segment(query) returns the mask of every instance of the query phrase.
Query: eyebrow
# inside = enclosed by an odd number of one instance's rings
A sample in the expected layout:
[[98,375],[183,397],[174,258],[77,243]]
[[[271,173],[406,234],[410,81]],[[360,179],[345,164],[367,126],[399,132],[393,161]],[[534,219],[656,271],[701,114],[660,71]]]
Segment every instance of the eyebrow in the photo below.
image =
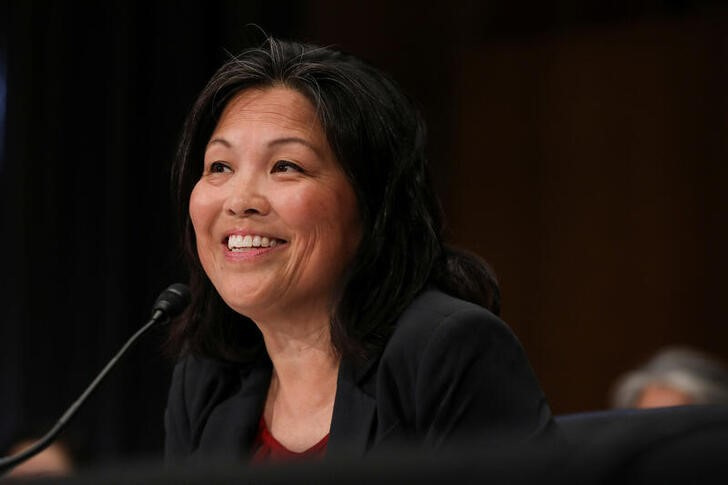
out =
[[218,137],[214,138],[213,138],[207,143],[207,147],[209,147],[214,144],[221,144],[227,148],[231,148],[232,146],[226,139]]
[[268,143],[268,147],[273,147],[293,143],[297,144],[301,144],[307,147],[313,151],[318,154],[319,152],[316,146],[315,146],[307,140],[301,138],[295,137],[286,137],[284,138],[274,139]]
[[[319,155],[319,151],[317,147],[305,139],[296,137],[285,137],[283,138],[278,138],[270,141],[267,145],[270,148],[281,145],[289,144],[293,143],[297,144],[301,144],[307,147]],[[207,145],[208,149],[212,144],[220,144],[228,148],[232,148],[232,144],[224,138],[220,137],[215,137],[210,140]]]

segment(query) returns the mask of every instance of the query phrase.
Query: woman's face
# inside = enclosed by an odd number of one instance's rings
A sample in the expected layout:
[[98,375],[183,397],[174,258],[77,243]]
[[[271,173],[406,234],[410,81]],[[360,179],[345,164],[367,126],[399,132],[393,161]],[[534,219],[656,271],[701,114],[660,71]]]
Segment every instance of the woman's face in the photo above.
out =
[[198,254],[204,270],[223,299],[234,310],[255,320],[287,315],[329,315],[333,296],[345,269],[352,259],[360,239],[360,224],[355,194],[331,149],[311,103],[297,91],[281,87],[245,90],[231,100],[225,109],[208,143],[204,158],[203,174],[191,193],[189,211],[195,232]]

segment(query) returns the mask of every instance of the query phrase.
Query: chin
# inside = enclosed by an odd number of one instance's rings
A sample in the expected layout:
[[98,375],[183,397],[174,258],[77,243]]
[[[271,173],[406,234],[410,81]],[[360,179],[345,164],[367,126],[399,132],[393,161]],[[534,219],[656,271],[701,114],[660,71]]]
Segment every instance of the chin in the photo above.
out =
[[232,309],[238,313],[243,315],[247,315],[254,311],[255,308],[261,304],[258,300],[248,293],[241,295],[240,292],[232,292],[234,293],[221,294],[223,301]]

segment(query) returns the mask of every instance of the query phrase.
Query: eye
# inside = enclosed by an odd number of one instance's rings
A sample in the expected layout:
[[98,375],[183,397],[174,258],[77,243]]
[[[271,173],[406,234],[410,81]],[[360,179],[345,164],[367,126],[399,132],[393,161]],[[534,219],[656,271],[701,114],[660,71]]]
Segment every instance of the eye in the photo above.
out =
[[210,164],[209,168],[209,172],[212,173],[220,173],[229,172],[231,171],[230,167],[223,162],[219,161],[215,161]]
[[293,162],[286,160],[279,160],[274,163],[270,173],[281,172],[305,172],[300,166]]

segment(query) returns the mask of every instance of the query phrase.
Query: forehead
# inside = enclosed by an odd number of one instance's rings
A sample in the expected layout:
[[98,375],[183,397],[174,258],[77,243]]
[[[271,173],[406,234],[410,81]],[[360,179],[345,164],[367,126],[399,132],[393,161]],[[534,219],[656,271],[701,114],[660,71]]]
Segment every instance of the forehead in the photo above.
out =
[[310,138],[324,138],[322,128],[312,104],[305,96],[296,90],[284,87],[272,87],[268,88],[253,88],[245,90],[235,95],[228,103],[224,109],[213,133],[236,129],[243,125],[248,129],[253,129],[257,127],[263,129],[277,129],[297,132],[300,135],[305,135]]

